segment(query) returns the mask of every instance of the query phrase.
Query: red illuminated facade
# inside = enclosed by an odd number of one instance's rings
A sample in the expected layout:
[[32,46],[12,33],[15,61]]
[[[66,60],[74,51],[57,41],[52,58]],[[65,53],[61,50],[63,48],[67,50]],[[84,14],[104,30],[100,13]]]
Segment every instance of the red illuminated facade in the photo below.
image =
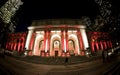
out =
[[88,32],[88,36],[90,45],[92,52],[95,52],[100,50],[111,49],[112,47],[112,43],[110,39],[109,38],[108,33],[102,32]]
[[15,50],[19,52],[24,51],[24,49],[25,47],[28,51],[27,55],[32,56],[42,56],[46,57],[53,56],[60,56],[60,57],[76,55],[74,56],[81,56],[85,55],[85,50],[90,47],[91,48],[91,52],[95,52],[100,50],[104,50],[110,48],[112,48],[112,44],[109,38],[107,33],[95,32],[86,32],[86,26],[79,21],[81,20],[66,20],[68,21],[60,20],[46,20],[44,21],[33,21],[32,25],[28,27],[28,32],[12,34],[9,34],[10,39],[9,37],[7,44],[6,42],[6,49],[11,50]]
[[8,39],[6,43],[6,48],[7,50],[16,51],[20,52],[24,50],[24,49],[26,38],[27,33],[25,32],[21,32],[23,33],[18,33],[10,34],[8,35]]

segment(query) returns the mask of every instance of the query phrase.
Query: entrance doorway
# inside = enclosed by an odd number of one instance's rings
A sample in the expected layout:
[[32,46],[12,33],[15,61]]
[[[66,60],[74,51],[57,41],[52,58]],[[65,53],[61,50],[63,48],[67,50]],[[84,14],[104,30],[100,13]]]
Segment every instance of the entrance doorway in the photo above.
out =
[[55,51],[55,57],[58,56],[58,51]]

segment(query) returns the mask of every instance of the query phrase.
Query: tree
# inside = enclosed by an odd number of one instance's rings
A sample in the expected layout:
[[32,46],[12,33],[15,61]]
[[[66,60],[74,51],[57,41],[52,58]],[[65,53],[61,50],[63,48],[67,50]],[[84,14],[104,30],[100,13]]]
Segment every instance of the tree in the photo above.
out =
[[0,33],[0,45],[1,43],[2,47],[6,47],[4,46],[3,46],[7,39],[7,34],[10,32],[14,32],[16,26],[17,25],[13,22],[16,21],[11,18],[15,17],[16,12],[19,8],[21,4],[22,6],[23,2],[20,0],[8,0],[0,9],[0,25],[1,27],[0,30],[1,28]]

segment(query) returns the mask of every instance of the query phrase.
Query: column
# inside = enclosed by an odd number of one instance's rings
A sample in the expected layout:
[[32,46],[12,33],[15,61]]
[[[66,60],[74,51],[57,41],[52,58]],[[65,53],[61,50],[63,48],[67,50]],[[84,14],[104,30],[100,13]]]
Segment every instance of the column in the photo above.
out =
[[100,44],[100,49],[103,50],[103,45],[101,41]]
[[80,30],[83,42],[84,46],[84,50],[85,49],[89,47],[87,36],[86,33],[85,28],[81,28]]
[[35,37],[35,36],[34,32],[31,37],[29,46],[29,50],[32,50],[33,49],[33,45]]
[[11,50],[13,50],[14,44],[13,40],[14,36],[10,36],[12,37],[11,40]]
[[66,51],[66,32],[65,31],[63,32],[64,38],[64,51],[66,54],[67,49]]
[[17,50],[19,53],[20,49],[20,39],[19,37],[18,42]]
[[36,32],[35,35],[35,40],[34,45],[33,49],[34,47],[32,55],[40,55],[38,53],[38,49],[37,38],[39,34],[39,32]]
[[48,31],[48,50],[50,50],[50,31]]
[[46,31],[44,31],[44,52],[46,52]]
[[70,54],[68,50],[68,30],[65,31],[66,37],[65,35],[66,43],[66,56],[69,57],[70,55]]
[[46,31],[45,36],[46,37],[45,42],[45,52],[47,52],[48,48],[48,31]]
[[26,50],[29,50],[29,46],[30,40],[32,36],[33,32],[33,29],[29,29],[27,37],[25,46]]
[[48,58],[49,54],[49,51],[47,50],[50,50],[50,31],[46,31],[46,35],[45,48],[46,55]]
[[65,35],[66,41],[66,51],[68,51],[68,35],[67,30],[65,31],[66,37]]
[[77,30],[77,33],[79,41],[79,47],[81,51],[80,52],[81,55],[84,55],[84,50],[83,52],[84,48],[82,36],[79,30]]
[[104,44],[105,49],[107,49],[107,46],[106,41],[103,42]]
[[96,43],[97,51],[99,50],[98,42],[94,42]]
[[64,50],[64,37],[63,32],[62,30],[61,36],[62,46],[62,50]]
[[63,30],[62,31],[61,35],[62,47],[62,57],[66,56],[65,55],[65,45],[64,38],[65,40],[64,34],[65,34]]

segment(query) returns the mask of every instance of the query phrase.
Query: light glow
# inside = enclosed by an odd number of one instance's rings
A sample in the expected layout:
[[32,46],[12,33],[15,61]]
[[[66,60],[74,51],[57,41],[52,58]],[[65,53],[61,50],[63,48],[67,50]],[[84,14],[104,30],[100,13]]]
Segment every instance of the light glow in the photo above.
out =
[[66,53],[66,39],[64,39],[64,50]]
[[26,41],[25,47],[28,51],[29,47],[30,40],[32,36],[33,30],[30,30],[28,33]]
[[61,39],[60,35],[56,34],[52,35],[51,39],[55,38],[53,37],[59,37],[57,38]]
[[57,32],[57,33],[62,31],[50,31],[53,32]]
[[75,32],[76,34],[77,30],[68,30],[68,34],[70,32]]
[[46,41],[45,52],[47,52],[48,43],[48,39],[46,39]]

